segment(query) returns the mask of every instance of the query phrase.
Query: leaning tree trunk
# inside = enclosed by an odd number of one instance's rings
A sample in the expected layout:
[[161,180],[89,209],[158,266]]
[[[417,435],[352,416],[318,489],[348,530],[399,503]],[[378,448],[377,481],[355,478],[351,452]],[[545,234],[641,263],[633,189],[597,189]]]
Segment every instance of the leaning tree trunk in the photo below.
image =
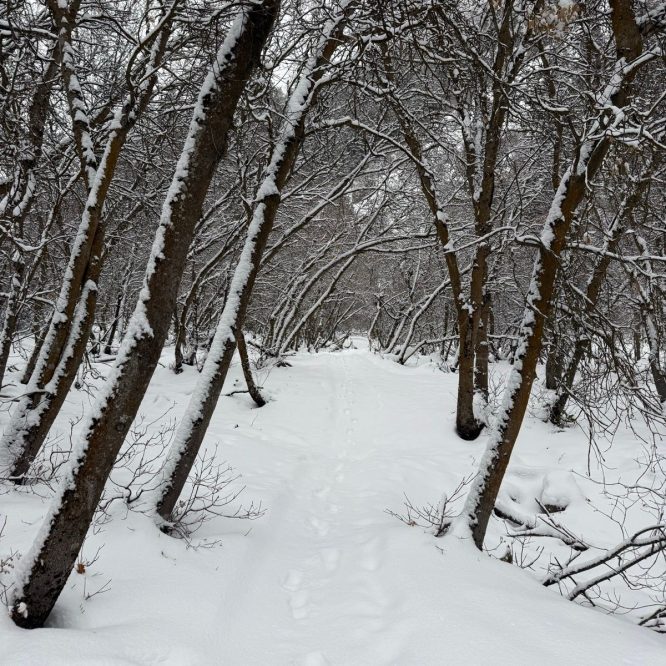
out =
[[606,130],[613,119],[612,112],[603,111],[609,107],[622,108],[628,103],[630,84],[640,66],[650,61],[654,56],[646,57],[639,63],[631,62],[641,55],[641,38],[632,12],[630,0],[611,0],[613,29],[618,51],[618,60],[610,82],[597,97],[596,108],[601,109],[600,114],[586,133],[586,138],[579,144],[572,164],[562,177],[545,222],[518,338],[513,368],[506,387],[503,406],[495,429],[491,434],[477,475],[469,491],[463,511],[454,529],[462,537],[472,537],[476,546],[482,548],[489,519],[494,508],[497,496],[524,418],[541,350],[544,324],[551,311],[560,256],[577,207],[585,196],[587,183],[598,171],[609,148]]
[[[9,236],[11,240],[21,240],[24,222],[31,208],[35,196],[39,162],[42,152],[45,126],[50,110],[53,84],[62,56],[60,44],[56,43],[51,54],[51,59],[36,87],[28,109],[26,121],[27,133],[18,155],[18,159],[13,177],[0,199],[0,221],[3,227],[10,230]],[[15,331],[25,268],[25,258],[18,242],[12,257],[12,274],[9,287],[9,294],[5,304],[5,314],[0,339],[0,385],[1,387]]]
[[[163,58],[169,34],[168,24],[162,21],[145,65],[146,81],[136,99],[130,96],[116,113],[114,124],[97,169],[93,168],[96,159],[82,147],[82,172],[89,189],[87,200],[52,318],[25,395],[16,406],[0,444],[0,448],[8,453],[10,461],[10,477],[22,484],[32,462],[42,446],[65,400],[83,358],[93,324],[97,300],[97,286],[103,265],[105,229],[103,216],[105,199],[113,179],[120,154],[129,133],[150,100],[157,78],[157,68]],[[77,144],[84,146],[92,145],[90,137],[90,122],[78,102],[71,103],[73,125]],[[73,90],[75,99],[81,94],[71,57],[63,57],[66,87]],[[67,55],[71,47],[66,42],[62,48]]]
[[40,627],[46,620],[71,572],[116,457],[137,411],[159,358],[168,330],[195,225],[215,169],[225,150],[227,137],[239,98],[267,40],[279,8],[279,0],[264,0],[242,9],[231,27],[201,88],[187,136],[163,209],[141,293],[113,369],[99,397],[90,419],[74,449],[60,488],[48,512],[42,529],[30,550],[22,557],[17,568],[11,615],[15,623],[24,628]]
[[280,204],[281,192],[288,181],[303,141],[306,117],[316,98],[320,80],[330,65],[330,59],[340,42],[340,30],[350,3],[345,1],[339,14],[327,22],[315,52],[309,59],[288,102],[285,126],[272,151],[270,161],[256,195],[253,215],[218,326],[201,375],[169,452],[154,499],[157,514],[166,521],[171,520],[173,510],[198,453],[226,378],[236,347],[236,331],[242,328],[253,287],[270,232]]

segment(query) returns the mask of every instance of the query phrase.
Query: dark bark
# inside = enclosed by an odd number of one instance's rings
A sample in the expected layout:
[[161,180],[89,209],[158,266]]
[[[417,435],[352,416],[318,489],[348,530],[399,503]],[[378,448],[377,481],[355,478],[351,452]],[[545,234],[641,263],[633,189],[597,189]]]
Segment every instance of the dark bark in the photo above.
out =
[[104,353],[108,355],[112,354],[112,347],[116,334],[121,314],[121,310],[124,297],[124,293],[120,292],[117,297],[113,322],[105,342]]
[[[641,179],[637,182],[633,190],[623,201],[614,219],[610,228],[600,256],[595,262],[587,285],[582,314],[583,318],[589,317],[595,308],[611,262],[611,253],[615,252],[626,225],[626,220],[631,219],[635,209],[649,186],[651,179],[651,169],[648,168]],[[556,399],[550,408],[549,419],[554,425],[561,426],[564,421],[566,405],[571,394],[577,372],[581,362],[589,351],[591,343],[590,335],[580,326],[573,351],[565,366],[563,366]]]
[[[540,245],[519,336],[519,344],[505,399],[506,407],[500,415],[497,426],[491,437],[479,472],[468,495],[463,515],[476,546],[482,548],[489,519],[494,509],[496,499],[524,418],[541,350],[545,322],[551,311],[560,256],[577,208],[585,196],[587,183],[598,171],[607,153],[610,143],[603,131],[609,120],[601,114],[591,138],[577,148],[575,156],[568,170],[561,180],[548,217],[544,226],[544,232],[550,243]],[[626,58],[625,62],[630,62],[641,54],[642,49],[640,36],[634,19],[630,0],[611,0],[613,30],[616,41],[618,60]],[[609,101],[617,107],[623,107],[630,101],[630,86],[638,68],[634,68],[620,78],[618,87],[610,95]]]
[[301,89],[300,83],[307,85],[307,93],[299,92],[299,109],[295,116],[288,117],[288,123],[274,149],[262,184],[257,193],[253,215],[243,249],[204,369],[205,384],[197,388],[176,435],[174,445],[168,456],[163,482],[157,492],[156,511],[162,519],[169,521],[176,503],[196,458],[221,393],[236,347],[236,331],[242,328],[256,277],[261,266],[261,261],[281,200],[281,192],[288,181],[305,136],[305,121],[308,112],[316,100],[317,84],[330,65],[330,59],[339,44],[339,24],[334,24],[332,32],[320,46],[321,51],[313,55],[316,59],[313,69],[303,74],[296,89]]
[[[134,101],[123,106],[115,128],[111,133],[96,175],[86,172],[86,182],[91,184],[76,240],[71,252],[65,279],[56,303],[56,308],[29,383],[27,395],[18,404],[3,438],[3,445],[7,447],[12,458],[10,476],[18,483],[22,483],[31,464],[44,442],[76,377],[77,371],[83,359],[94,321],[97,298],[97,287],[104,261],[105,225],[103,217],[105,200],[126,138],[150,100],[157,78],[155,70],[163,58],[170,32],[168,22],[157,35],[149,56],[144,64],[144,71],[150,71],[148,83]],[[73,110],[76,141],[81,143],[80,118]],[[51,3],[56,17],[59,9],[56,3]],[[60,15],[59,21],[66,25],[70,22]],[[86,161],[86,169],[92,169],[92,165]]]
[[10,353],[18,319],[18,314],[20,303],[20,295],[23,276],[25,267],[22,254],[16,250],[13,260],[13,273],[10,279],[9,293],[5,305],[5,311],[2,329],[0,332],[0,388],[3,382],[7,364]]
[[251,367],[244,335],[241,329],[238,329],[236,333],[236,343],[239,356],[244,377],[249,394],[258,407],[263,407],[266,403],[253,378]]
[[105,387],[90,421],[75,449],[59,495],[46,519],[45,528],[22,561],[21,586],[17,589],[11,611],[12,618],[20,627],[31,628],[42,626],[69,577],[115,459],[138,409],[158,361],[169,327],[194,228],[215,169],[224,152],[236,105],[270,32],[279,7],[279,0],[265,0],[241,11],[234,27],[239,30],[232,42],[227,41],[218,54],[219,59],[211,69],[200,94],[188,135],[188,139],[166,200],[152,255],[148,265],[144,287],[115,365],[115,371]]
[[475,390],[480,393],[485,401],[487,402],[489,395],[489,386],[488,382],[489,366],[489,344],[488,337],[489,317],[491,309],[490,295],[487,294],[482,305],[476,339],[475,362]]

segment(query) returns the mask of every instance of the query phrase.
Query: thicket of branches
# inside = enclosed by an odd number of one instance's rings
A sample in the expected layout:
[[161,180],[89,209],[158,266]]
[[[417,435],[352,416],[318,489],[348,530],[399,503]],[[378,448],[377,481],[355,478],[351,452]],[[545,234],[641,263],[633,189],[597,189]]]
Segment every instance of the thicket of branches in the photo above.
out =
[[[127,437],[164,345],[172,346],[174,373],[195,364],[201,371],[197,390],[158,463],[141,449],[125,492],[142,494],[164,530],[182,531],[184,491],[237,346],[252,399],[264,403],[247,354],[248,345],[258,363],[286,363],[294,350],[340,349],[351,335],[367,337],[370,348],[404,363],[427,354],[458,376],[456,429],[460,437],[473,440],[487,427],[489,446],[457,519],[443,506],[416,511],[441,534],[453,530],[481,547],[492,512],[529,531],[537,526],[495,502],[527,408],[538,368],[546,390],[546,418],[558,426],[584,421],[592,438],[640,420],[656,438],[666,416],[665,318],[666,202],[664,47],[666,4],[657,1],[453,0],[258,0],[223,3],[194,0],[18,2],[0,8],[0,278],[2,286],[0,377],[10,412],[0,445],[3,484],[51,483],[58,487],[43,531],[17,565],[11,615],[20,626],[41,626],[67,580],[112,470],[127,467]],[[71,453],[54,453],[48,435],[69,391],[82,389],[100,361],[114,366]],[[635,553],[656,559],[665,550],[663,515],[658,510],[653,525],[589,568],[623,557],[616,576]],[[496,359],[513,364],[501,403],[491,395],[489,366]],[[582,570],[572,561],[551,574],[546,584],[569,581]],[[201,506],[220,506],[210,493]],[[664,610],[644,623],[658,626]]]

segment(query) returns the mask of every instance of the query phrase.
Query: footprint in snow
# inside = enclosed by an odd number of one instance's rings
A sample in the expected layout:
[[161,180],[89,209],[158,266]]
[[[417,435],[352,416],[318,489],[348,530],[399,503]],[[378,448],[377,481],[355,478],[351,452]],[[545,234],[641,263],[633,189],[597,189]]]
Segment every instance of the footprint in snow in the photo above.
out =
[[316,498],[320,499],[324,499],[330,492],[331,488],[330,486],[326,486],[322,488],[313,492],[313,494]]
[[288,590],[292,591],[296,591],[300,586],[302,582],[303,578],[303,574],[301,571],[292,569],[288,573],[283,583],[283,587]]
[[379,539],[373,538],[362,545],[361,550],[362,551],[361,566],[367,571],[374,571],[378,569],[380,565],[380,559],[379,554],[380,550],[379,545]]
[[304,619],[308,614],[308,592],[304,590],[297,591],[292,594],[289,602],[293,616],[295,620]]
[[315,651],[309,653],[302,658],[299,662],[297,662],[299,666],[329,666],[330,663],[320,651]]
[[336,570],[339,564],[340,557],[340,553],[339,549],[335,548],[326,548],[321,550],[321,558],[325,568],[328,572],[332,572]]
[[311,526],[315,529],[320,537],[323,537],[327,535],[329,531],[329,525],[324,521],[322,521],[315,517],[311,517],[310,522]]

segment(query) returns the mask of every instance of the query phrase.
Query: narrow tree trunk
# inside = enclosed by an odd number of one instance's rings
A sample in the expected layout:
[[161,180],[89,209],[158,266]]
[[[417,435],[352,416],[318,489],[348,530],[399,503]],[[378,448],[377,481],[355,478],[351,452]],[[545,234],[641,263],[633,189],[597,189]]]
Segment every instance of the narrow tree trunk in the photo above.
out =
[[253,378],[251,367],[244,335],[240,327],[236,332],[236,343],[239,356],[244,377],[249,394],[258,407],[263,407],[266,403]]
[[564,370],[564,354],[560,337],[557,331],[553,329],[551,333],[550,340],[548,347],[545,368],[545,385],[548,390],[557,390],[561,383]]
[[638,322],[635,322],[635,326],[632,335],[634,360],[637,362],[640,361],[642,354],[642,346],[640,326]]
[[189,245],[214,171],[224,152],[236,105],[270,32],[279,7],[279,0],[265,0],[242,9],[230,29],[202,86],[182,153],[162,210],[162,215],[148,264],[143,288],[114,366],[88,422],[75,446],[60,488],[48,512],[44,525],[32,547],[19,561],[10,617],[22,628],[40,627],[47,618],[70,574],[114,461],[135,416],[158,361],[169,328],[178,286],[185,266]]
[[[595,309],[611,260],[611,256],[615,251],[625,228],[626,219],[631,219],[635,208],[651,182],[652,167],[648,167],[637,182],[633,190],[623,200],[609,228],[601,251],[593,267],[586,289],[582,317],[588,317]],[[565,367],[562,367],[561,381],[557,386],[558,394],[550,409],[549,418],[550,422],[560,427],[563,423],[566,405],[572,391],[579,365],[589,350],[591,342],[589,334],[582,328],[578,333],[573,351]]]
[[59,366],[57,373],[29,414],[29,419],[18,433],[8,432],[9,437],[14,437],[14,441],[22,441],[21,448],[9,449],[14,460],[10,475],[19,485],[24,482],[30,466],[45,441],[74,381],[89,340],[89,332],[92,327],[97,296],[96,281],[90,280],[85,286],[79,306],[72,323],[72,334],[68,346],[63,353],[63,359]]
[[158,515],[166,521],[170,521],[173,510],[198,453],[227,375],[236,347],[235,330],[241,330],[263,253],[280,204],[280,195],[289,178],[303,141],[306,116],[315,101],[319,81],[330,64],[330,59],[340,42],[338,34],[350,3],[344,3],[339,14],[327,22],[315,52],[308,61],[287,104],[288,110],[281,136],[272,150],[271,159],[256,195],[253,215],[220,320],[200,378],[177,432],[162,473],[163,477],[155,493],[155,504]]
[[16,329],[18,312],[20,303],[20,294],[25,265],[23,259],[22,254],[17,250],[12,258],[13,268],[13,273],[10,279],[9,292],[5,305],[5,314],[2,329],[0,332],[0,386],[1,388]]
[[48,322],[39,329],[34,329],[34,346],[27,364],[20,379],[21,384],[26,384],[28,383],[33,372],[48,329]]
[[124,298],[123,292],[120,292],[117,297],[114,313],[114,317],[111,328],[107,337],[104,349],[104,354],[109,355],[112,353],[112,347],[116,334],[120,318],[122,305]]
[[[104,203],[113,178],[120,154],[129,132],[147,105],[157,80],[156,69],[163,57],[169,35],[168,26],[163,25],[154,42],[144,67],[148,83],[133,103],[128,100],[117,110],[112,131],[107,141],[104,153],[94,175],[90,172],[93,156],[86,159],[85,180],[91,183],[85,207],[49,328],[24,397],[16,405],[9,424],[0,443],[0,448],[9,458],[10,476],[18,483],[22,483],[32,461],[41,448],[74,380],[84,355],[94,321],[98,283],[105,255],[104,250],[105,226],[103,218]],[[78,143],[88,144],[89,140],[80,138],[87,133],[80,127],[84,120],[87,128],[89,121],[77,106],[73,111],[73,120]],[[60,11],[59,6],[52,2],[53,7]]]

